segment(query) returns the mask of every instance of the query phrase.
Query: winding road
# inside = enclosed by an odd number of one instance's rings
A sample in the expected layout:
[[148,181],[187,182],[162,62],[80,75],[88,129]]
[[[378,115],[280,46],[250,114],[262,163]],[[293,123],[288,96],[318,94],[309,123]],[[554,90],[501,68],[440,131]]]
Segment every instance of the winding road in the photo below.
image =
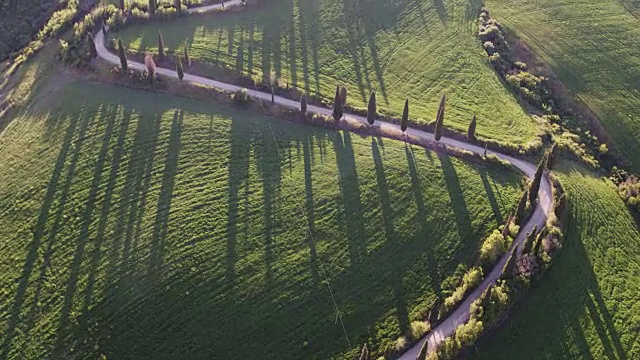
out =
[[[547,171],[545,171],[539,192],[539,201],[531,218],[521,229],[512,246],[498,261],[490,273],[486,275],[481,284],[469,294],[458,308],[412,347],[407,350],[401,355],[400,360],[415,360],[425,339],[429,341],[429,353],[442,341],[456,332],[457,326],[469,320],[470,315],[469,308],[472,302],[481,296],[484,291],[500,277],[503,268],[515,245],[521,250],[527,234],[535,225],[539,229],[546,223],[547,217],[552,210],[552,186]],[[198,83],[232,92],[242,89],[242,87],[206,78],[185,73],[183,81],[191,83]],[[497,152],[487,151],[510,163],[529,178],[533,178],[536,170],[536,165],[527,161]],[[95,37],[96,48],[99,57],[110,63],[120,65],[120,60],[118,56],[109,52],[105,46],[104,34],[100,30]],[[479,154],[483,154],[485,149],[483,147],[446,137],[442,137],[439,143],[448,146],[473,152]],[[409,128],[407,134],[431,145],[435,144],[434,134],[420,130]],[[379,126],[383,133],[401,134],[400,126],[378,120],[375,126]],[[299,109],[299,102],[275,95],[274,103],[293,109]],[[354,124],[367,123],[367,118],[346,113],[343,120]],[[189,9],[189,13],[201,13],[222,8],[221,3],[202,7]],[[328,116],[332,116],[332,109],[317,106],[309,105],[308,111]],[[254,90],[247,89],[252,98],[271,101],[271,94]],[[157,67],[156,72],[161,75],[173,78],[178,78],[176,70]],[[145,64],[128,61],[128,67],[138,70],[146,70]],[[225,1],[226,7],[237,6],[243,3],[239,0]]]

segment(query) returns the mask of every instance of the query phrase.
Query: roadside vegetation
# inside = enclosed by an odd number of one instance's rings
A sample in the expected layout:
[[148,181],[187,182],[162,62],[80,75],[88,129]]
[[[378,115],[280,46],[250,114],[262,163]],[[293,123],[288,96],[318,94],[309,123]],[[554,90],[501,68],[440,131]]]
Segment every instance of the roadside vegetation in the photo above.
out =
[[123,358],[177,354],[198,357],[250,357],[258,352],[266,358],[352,358],[366,341],[374,355],[399,346],[401,337],[425,332],[429,324],[419,324],[434,301],[442,281],[461,263],[471,263],[477,256],[482,238],[499,226],[520,196],[520,176],[509,170],[474,164],[391,140],[372,139],[264,118],[243,110],[104,85],[89,85],[79,82],[57,90],[48,110],[35,117],[28,111],[17,117],[0,140],[2,159],[0,201],[0,293],[0,347],[3,358],[61,356]]

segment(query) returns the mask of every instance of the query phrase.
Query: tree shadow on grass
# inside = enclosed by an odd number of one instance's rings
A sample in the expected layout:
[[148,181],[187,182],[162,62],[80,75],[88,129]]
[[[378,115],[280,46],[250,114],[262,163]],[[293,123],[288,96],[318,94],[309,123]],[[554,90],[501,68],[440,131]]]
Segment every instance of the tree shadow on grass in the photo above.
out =
[[492,187],[490,183],[487,174],[487,170],[484,168],[479,169],[481,179],[490,204],[494,214],[494,216],[498,224],[502,224],[504,221],[500,207],[498,203]]
[[[451,161],[450,156],[438,153],[438,157],[443,171],[445,185],[449,195],[456,221],[457,229],[460,239],[460,244],[461,248],[455,253],[462,254],[467,254],[471,252],[471,249],[476,247],[476,243],[469,238],[474,236],[471,223],[471,219],[457,173]],[[462,259],[456,258],[459,263]]]
[[[8,317],[7,328],[2,346],[2,358],[10,357],[12,343],[21,320],[21,313],[27,294],[27,290],[34,266],[38,260],[40,248],[47,231],[47,225],[56,197],[58,197],[57,214],[53,226],[49,231],[49,239],[45,241],[49,250],[45,253],[42,268],[48,267],[53,238],[58,228],[61,224],[61,214],[68,196],[71,183],[75,173],[75,169],[85,135],[90,123],[95,117],[95,113],[86,113],[87,109],[85,107],[78,115],[72,116],[69,122],[57,160],[52,173],[38,218],[31,230],[33,239],[28,248],[22,272],[18,280],[19,284]],[[52,123],[61,122],[63,115],[59,115]],[[63,173],[66,167],[67,172],[62,185]],[[62,186],[62,191],[58,194],[59,186]],[[39,297],[40,285],[37,291]]]

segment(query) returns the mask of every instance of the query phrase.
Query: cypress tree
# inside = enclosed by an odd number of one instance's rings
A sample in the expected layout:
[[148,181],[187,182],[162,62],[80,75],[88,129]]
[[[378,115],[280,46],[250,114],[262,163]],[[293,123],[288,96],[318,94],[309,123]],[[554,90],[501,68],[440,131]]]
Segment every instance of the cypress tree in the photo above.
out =
[[442,135],[443,119],[444,121],[445,109],[446,97],[445,93],[443,93],[441,99],[436,119],[435,130],[435,140],[438,141],[441,139]]
[[485,144],[484,153],[484,158],[488,158],[487,157],[488,143]]
[[89,50],[91,58],[96,58],[97,56],[97,52],[95,42],[93,37],[91,33],[89,33],[88,36],[88,40]]
[[538,235],[533,249],[533,253],[534,255],[539,256],[542,243],[545,236],[544,233],[544,231],[541,231]]
[[402,118],[401,121],[401,131],[404,133],[407,129],[408,124],[409,108],[409,102],[407,98],[405,102]]
[[513,275],[513,273],[516,267],[516,263],[518,255],[517,252],[517,246],[514,246],[514,247],[510,256],[505,264],[502,271],[501,278],[505,280],[510,279]]
[[181,61],[180,56],[176,56],[176,69],[179,80],[181,80],[182,81],[184,77],[184,73],[183,66]]
[[513,221],[514,217],[513,213],[511,213],[508,217],[502,232],[502,236],[506,239],[509,234],[509,230],[510,226]]
[[163,37],[159,29],[158,32],[158,57],[160,62],[164,61],[165,58],[164,43]]
[[121,39],[118,39],[118,52],[121,64],[121,66],[123,70],[127,70],[128,68],[127,60],[125,52]]
[[306,94],[302,94],[301,96],[300,105],[300,109],[303,115],[306,115],[307,111],[307,105]]
[[555,161],[557,153],[557,144],[554,144],[551,148],[547,155],[546,165],[548,170],[551,170],[554,165],[555,165]]
[[334,106],[333,113],[332,115],[335,120],[338,121],[342,118],[343,114],[342,105],[342,100],[339,86],[336,86],[336,91],[334,99]]
[[367,112],[367,120],[370,125],[374,124],[377,113],[377,109],[376,98],[375,92],[373,91],[370,96]]
[[533,180],[530,187],[529,194],[529,200],[532,205],[532,207],[535,202],[539,191],[540,185],[545,163],[544,158],[539,164],[537,169]]
[[103,36],[107,37],[106,36],[106,31],[107,33],[106,27],[103,19],[102,24],[102,28]]
[[370,356],[368,348],[366,343],[365,343],[362,349],[361,354],[359,358],[359,360],[370,360]]
[[119,1],[120,5],[120,8],[123,12],[125,9],[125,0],[121,0]]
[[532,248],[537,237],[537,223],[533,228],[531,232],[527,234],[527,237],[523,245],[523,249],[522,252],[523,254],[531,252]]
[[426,360],[427,355],[428,351],[428,339],[425,339],[425,340],[416,359],[417,360]]
[[152,15],[155,13],[156,7],[156,0],[149,0],[149,14]]
[[187,41],[185,41],[184,52],[185,61],[185,65],[188,67],[192,66],[191,65],[190,59],[187,47]]
[[520,225],[523,221],[525,216],[527,200],[529,196],[528,194],[528,190],[525,190],[525,191],[522,195],[518,204],[515,217],[516,217],[516,222]]
[[174,6],[176,9],[176,10],[180,11],[181,7],[181,0],[174,0]]
[[472,119],[469,125],[468,130],[468,140],[474,140],[476,139],[475,135],[476,127],[476,115],[474,114]]

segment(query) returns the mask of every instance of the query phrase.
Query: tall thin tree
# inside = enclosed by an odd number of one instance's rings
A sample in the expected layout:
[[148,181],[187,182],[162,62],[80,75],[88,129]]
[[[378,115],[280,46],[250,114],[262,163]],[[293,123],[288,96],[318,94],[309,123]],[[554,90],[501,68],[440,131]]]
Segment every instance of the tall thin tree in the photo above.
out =
[[191,63],[188,51],[188,41],[185,41],[184,50],[185,65],[188,67],[192,66],[191,65]]
[[343,108],[346,104],[347,96],[347,91],[346,87],[342,86],[344,87],[341,88],[340,95],[342,102],[342,103]]
[[518,204],[515,217],[516,219],[517,224],[521,225],[524,221],[524,219],[526,216],[526,210],[527,200],[529,196],[528,190],[525,190],[525,191],[522,195]]
[[338,121],[342,118],[343,114],[342,103],[342,98],[340,92],[340,87],[336,85],[336,90],[334,100],[334,104],[333,113],[332,115],[335,120]]
[[176,9],[176,10],[180,11],[181,7],[181,0],[174,0],[174,6]]
[[504,266],[502,271],[501,278],[506,280],[512,278],[513,275],[516,268],[518,253],[517,254],[518,247],[516,246],[515,245],[507,261]]
[[529,192],[529,200],[533,207],[537,198],[540,187],[545,164],[545,160],[544,159],[539,162],[534,178],[531,184]]
[[307,105],[306,94],[302,94],[301,96],[300,103],[300,109],[302,114],[305,115],[306,115],[307,111]]
[[375,121],[377,115],[377,111],[376,96],[375,91],[372,91],[369,100],[367,111],[367,120],[370,125],[373,125]]
[[476,115],[474,114],[472,119],[469,125],[468,130],[468,140],[472,140],[471,141],[476,139],[475,135],[476,127]]
[[120,7],[120,9],[124,11],[125,9],[125,0],[121,0],[119,1]]
[[156,9],[156,0],[149,0],[148,5],[149,3],[149,14],[153,15],[155,13]]
[[89,51],[91,58],[96,58],[97,56],[97,51],[94,39],[91,33],[89,33],[88,36],[88,41]]
[[182,62],[180,58],[180,56],[176,55],[176,69],[179,80],[182,81],[184,77],[184,72]]
[[165,54],[164,43],[163,37],[159,29],[158,31],[158,57],[160,62],[163,62],[165,58]]
[[527,235],[526,239],[523,245],[523,249],[522,252],[523,254],[530,253],[533,247],[535,241],[537,237],[537,223]]
[[366,343],[365,343],[362,349],[361,354],[359,358],[359,360],[370,360],[370,356],[368,348]]
[[425,360],[427,359],[428,349],[428,337],[423,343],[423,344],[420,349],[420,351],[416,359],[417,360]]
[[126,56],[124,48],[121,39],[118,39],[118,52],[122,69],[125,70],[129,69],[128,68],[128,65]]
[[442,135],[443,121],[444,121],[445,111],[446,96],[443,92],[440,102],[436,119],[435,130],[435,140],[438,141],[441,139]]
[[401,121],[401,130],[403,133],[407,130],[409,113],[409,102],[408,97],[405,102],[403,113]]

